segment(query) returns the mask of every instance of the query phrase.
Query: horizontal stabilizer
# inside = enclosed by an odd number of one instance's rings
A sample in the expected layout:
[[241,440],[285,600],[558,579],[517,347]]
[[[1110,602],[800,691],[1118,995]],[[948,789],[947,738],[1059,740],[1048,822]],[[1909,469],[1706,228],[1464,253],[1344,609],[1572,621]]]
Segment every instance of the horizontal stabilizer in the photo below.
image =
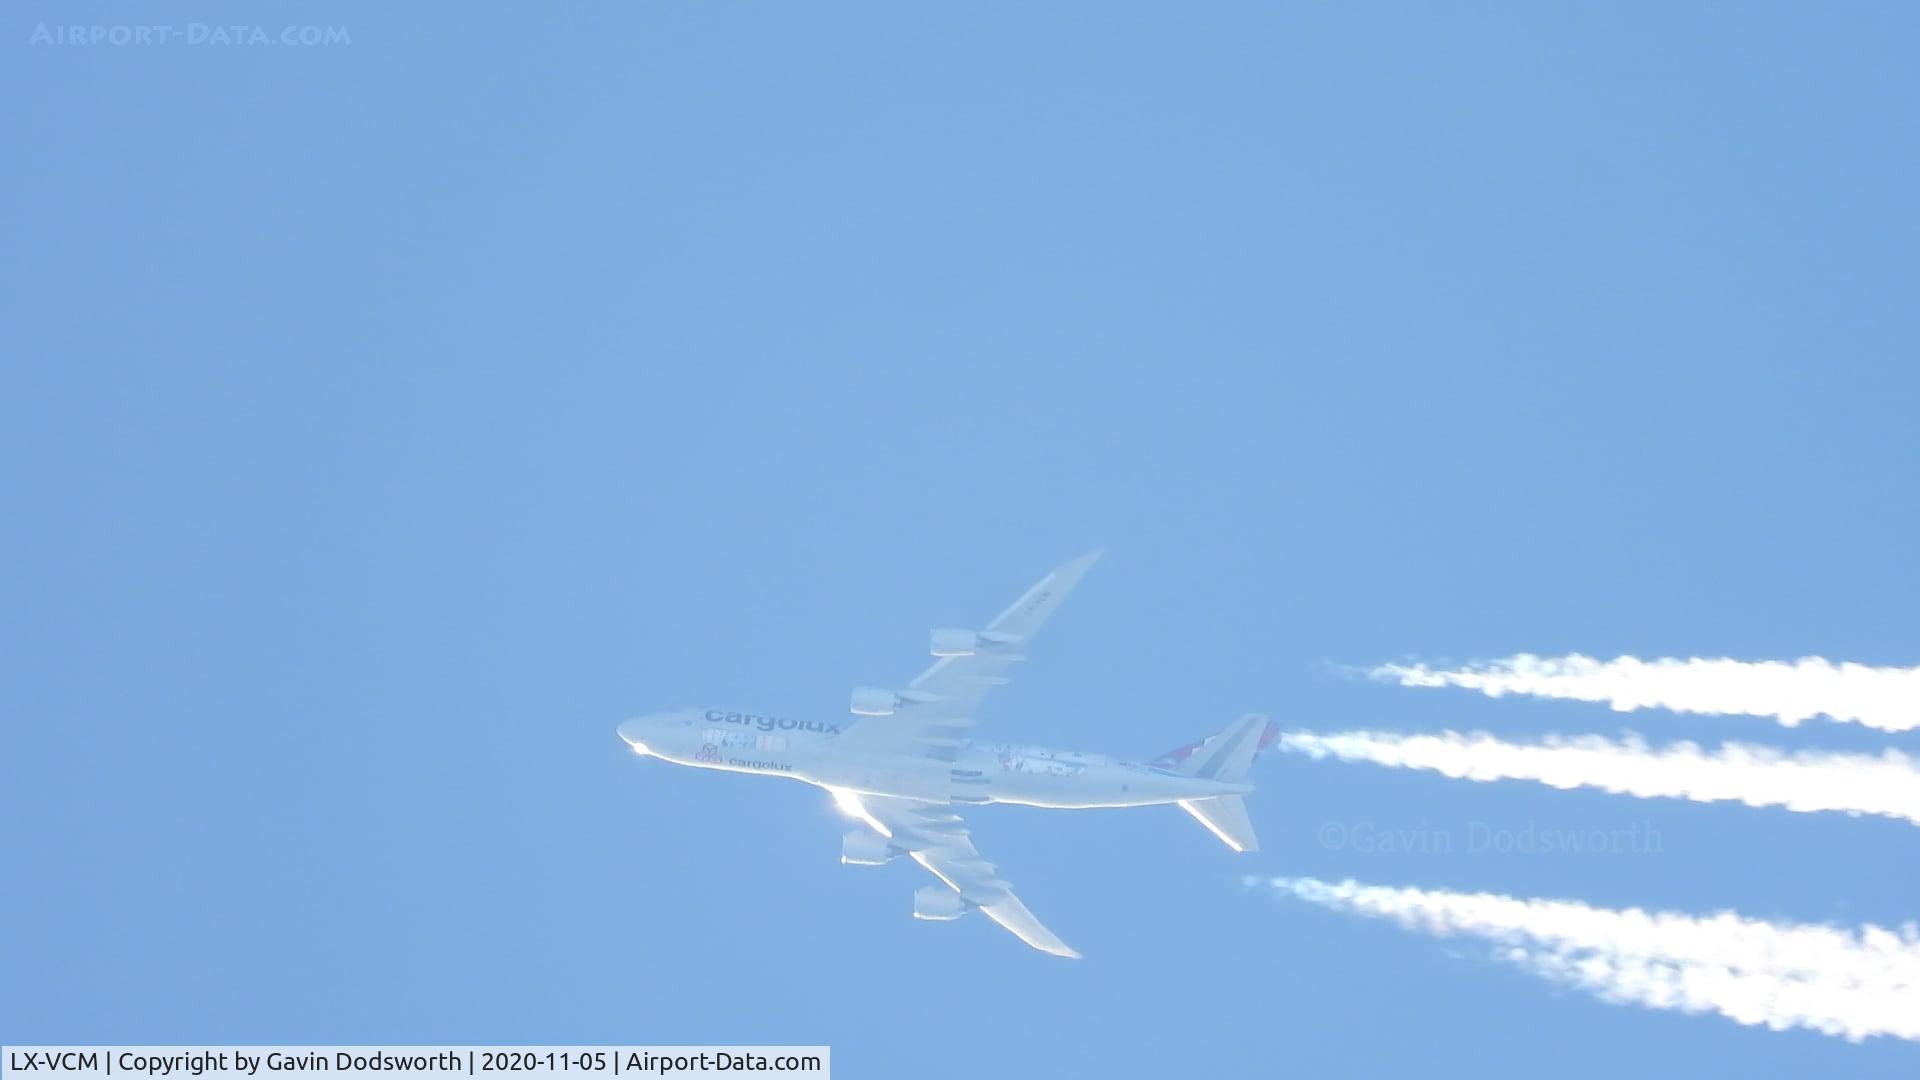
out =
[[1253,852],[1258,850],[1258,843],[1243,798],[1237,794],[1194,800],[1180,800],[1177,805],[1196,819],[1236,852]]

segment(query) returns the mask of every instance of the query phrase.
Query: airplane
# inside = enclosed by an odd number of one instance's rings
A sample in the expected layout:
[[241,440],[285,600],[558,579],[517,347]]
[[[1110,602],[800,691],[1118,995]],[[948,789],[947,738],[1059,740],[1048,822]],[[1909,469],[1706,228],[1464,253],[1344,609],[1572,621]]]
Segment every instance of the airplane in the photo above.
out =
[[1026,908],[994,866],[980,855],[958,809],[995,802],[1065,810],[1174,804],[1192,816],[1236,853],[1259,848],[1243,799],[1254,787],[1245,780],[1252,763],[1274,740],[1279,729],[1264,716],[1250,713],[1217,733],[1140,764],[1101,755],[968,739],[975,713],[990,689],[1003,684],[1045,623],[1103,552],[1094,550],[1051,571],[981,630],[931,630],[932,664],[903,689],[858,688],[852,692],[849,721],[801,720],[724,708],[689,707],[637,717],[618,725],[618,734],[635,754],[683,766],[795,779],[824,788],[843,812],[865,825],[844,834],[841,861],[852,866],[879,866],[906,855],[940,881],[914,891],[913,917],[948,922],[976,909],[1035,949],[1064,958],[1080,957]]

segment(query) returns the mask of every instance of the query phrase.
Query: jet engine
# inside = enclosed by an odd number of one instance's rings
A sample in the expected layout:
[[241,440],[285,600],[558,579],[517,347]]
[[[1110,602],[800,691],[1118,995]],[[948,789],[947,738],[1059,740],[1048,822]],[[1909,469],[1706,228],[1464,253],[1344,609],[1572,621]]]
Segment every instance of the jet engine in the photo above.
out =
[[962,629],[935,629],[930,632],[930,651],[933,656],[942,657],[972,655],[979,648],[979,637],[974,631]]
[[882,866],[896,856],[886,839],[865,830],[854,830],[846,833],[843,838],[841,862],[846,865],[863,866]]
[[897,704],[895,695],[891,690],[869,687],[858,687],[852,692],[850,710],[854,715],[869,716],[886,716],[892,714]]
[[913,895],[913,917],[920,920],[947,921],[958,919],[967,909],[967,904],[958,893],[940,886],[929,885],[916,889]]
[[892,690],[869,687],[859,687],[852,692],[849,710],[855,715],[875,717],[892,715],[898,708],[940,700],[938,695],[915,690]]
[[943,628],[930,631],[930,653],[937,657],[957,657],[973,655],[979,652],[1007,654],[1009,659],[1020,659],[1010,655],[1022,639],[1017,635],[998,632]]

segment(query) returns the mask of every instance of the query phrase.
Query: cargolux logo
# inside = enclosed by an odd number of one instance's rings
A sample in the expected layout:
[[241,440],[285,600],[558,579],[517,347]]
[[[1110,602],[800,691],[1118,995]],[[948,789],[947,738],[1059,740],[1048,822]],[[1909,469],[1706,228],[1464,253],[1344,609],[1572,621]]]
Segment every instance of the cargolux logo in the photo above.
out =
[[705,712],[706,721],[746,724],[758,727],[763,733],[775,730],[800,730],[832,735],[839,734],[839,725],[818,721],[802,721],[711,709]]

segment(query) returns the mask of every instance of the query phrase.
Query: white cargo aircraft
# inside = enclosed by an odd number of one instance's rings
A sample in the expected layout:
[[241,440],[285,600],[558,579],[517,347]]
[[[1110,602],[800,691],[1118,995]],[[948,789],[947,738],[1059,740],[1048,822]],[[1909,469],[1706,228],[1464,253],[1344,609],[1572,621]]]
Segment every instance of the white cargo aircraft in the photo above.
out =
[[914,892],[913,917],[947,921],[977,909],[1036,949],[1065,958],[1079,955],[1038,921],[976,849],[956,807],[966,804],[1005,803],[1068,809],[1174,804],[1191,815],[1237,853],[1258,849],[1244,803],[1249,765],[1274,737],[1277,728],[1260,715],[1247,715],[1218,733],[1142,764],[1091,754],[968,740],[975,713],[989,689],[1007,682],[1006,674],[1101,552],[1095,551],[1063,565],[1037,583],[982,630],[932,630],[933,664],[901,690],[856,688],[851,701],[852,722],[803,721],[729,709],[695,707],[644,716],[620,724],[618,734],[638,754],[685,766],[799,779],[826,789],[841,809],[867,826],[843,837],[842,863],[874,867],[908,855],[941,881]]

